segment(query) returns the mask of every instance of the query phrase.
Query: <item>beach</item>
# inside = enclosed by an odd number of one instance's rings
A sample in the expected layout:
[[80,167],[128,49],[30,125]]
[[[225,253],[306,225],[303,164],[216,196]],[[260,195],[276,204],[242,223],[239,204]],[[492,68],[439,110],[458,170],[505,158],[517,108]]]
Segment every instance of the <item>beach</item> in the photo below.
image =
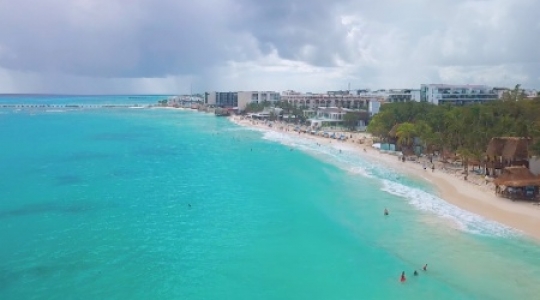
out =
[[400,172],[422,179],[435,187],[440,198],[462,209],[513,228],[535,239],[540,241],[540,206],[527,202],[513,202],[512,200],[496,196],[494,191],[479,178],[474,178],[467,181],[463,180],[463,175],[459,175],[459,172],[450,172],[441,170],[442,164],[438,164],[434,172],[428,167],[426,171],[421,162],[408,161],[404,162],[398,161],[396,156],[383,153],[367,144],[358,144],[358,139],[369,136],[363,133],[354,133],[352,139],[344,141],[303,133],[299,133],[293,130],[294,126],[280,129],[282,125],[278,124],[270,127],[262,121],[255,121],[234,116],[229,119],[238,125],[255,127],[264,130],[279,132],[300,138],[313,140],[320,144],[330,144],[344,150],[353,151],[356,155],[385,164],[388,168],[392,168]]

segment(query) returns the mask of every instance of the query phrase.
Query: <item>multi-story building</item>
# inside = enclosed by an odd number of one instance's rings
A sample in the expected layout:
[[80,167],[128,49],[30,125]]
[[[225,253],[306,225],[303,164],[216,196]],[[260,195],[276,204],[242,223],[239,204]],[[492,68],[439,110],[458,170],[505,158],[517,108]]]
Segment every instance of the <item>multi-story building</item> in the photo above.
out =
[[208,92],[204,94],[206,95],[204,100],[205,104],[212,105],[219,107],[233,108],[238,107],[238,93],[236,92]]
[[238,107],[240,110],[244,110],[248,104],[253,103],[275,102],[280,101],[280,94],[276,92],[270,91],[242,91],[238,93]]
[[386,103],[405,102],[415,101],[418,102],[420,101],[420,90],[404,89],[391,89],[386,92],[387,93],[386,98]]
[[361,95],[356,95],[347,91],[329,92],[325,94],[321,93],[305,93],[305,94],[293,91],[284,91],[281,96],[281,101],[284,101],[301,108],[310,109],[325,107],[338,107],[352,109],[366,109],[370,100],[376,100],[376,97]]
[[435,84],[422,84],[420,89],[421,101],[431,103],[437,105],[442,104],[463,105],[479,103],[496,100],[498,99],[498,93],[490,87],[482,85],[457,85]]

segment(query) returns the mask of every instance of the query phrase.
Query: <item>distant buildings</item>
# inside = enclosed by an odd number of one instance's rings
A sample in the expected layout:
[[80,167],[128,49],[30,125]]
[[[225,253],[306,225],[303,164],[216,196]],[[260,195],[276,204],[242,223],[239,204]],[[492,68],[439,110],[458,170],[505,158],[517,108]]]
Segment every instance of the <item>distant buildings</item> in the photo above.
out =
[[238,106],[240,110],[245,109],[248,104],[253,103],[259,103],[270,102],[274,103],[280,100],[281,96],[278,92],[268,91],[242,91],[238,93]]
[[[334,107],[355,110],[367,110],[371,115],[378,114],[381,105],[388,103],[408,102],[412,101],[430,103],[436,105],[448,104],[453,105],[462,105],[483,103],[500,99],[505,92],[512,91],[507,88],[494,88],[483,85],[460,85],[438,84],[422,84],[419,89],[384,89],[374,90],[366,89],[329,91],[325,93],[303,93],[292,90],[288,90],[281,93],[270,91],[209,92],[204,94],[204,103],[208,105],[226,108],[235,108],[242,111],[251,103],[280,102],[286,102],[291,105],[314,113],[315,110]],[[525,97],[534,98],[539,93],[535,90],[521,90]]]
[[280,100],[280,94],[276,92],[268,91],[240,91],[238,92],[209,92],[205,93],[205,98],[204,103],[208,105],[213,105],[218,107],[229,108],[237,108],[240,110],[244,110],[248,104],[252,103],[275,102]]
[[499,95],[497,91],[490,87],[483,85],[457,85],[435,84],[422,84],[420,91],[420,99],[422,102],[426,102],[438,105],[445,104],[462,105],[482,103],[499,99]]
[[204,103],[208,105],[211,105],[219,107],[226,107],[231,108],[238,107],[238,92],[209,92],[205,94],[205,99]]
[[378,100],[372,96],[360,95],[356,95],[348,91],[332,91],[325,93],[301,93],[289,90],[282,93],[281,97],[281,101],[287,102],[292,105],[300,108],[309,109],[314,109],[322,107],[337,107],[351,109],[367,109],[369,101]]

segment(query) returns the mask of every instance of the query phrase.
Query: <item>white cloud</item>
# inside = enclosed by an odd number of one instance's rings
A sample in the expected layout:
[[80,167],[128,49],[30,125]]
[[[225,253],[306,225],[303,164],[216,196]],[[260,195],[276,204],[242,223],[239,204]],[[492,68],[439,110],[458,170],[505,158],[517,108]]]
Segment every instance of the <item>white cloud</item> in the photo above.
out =
[[197,91],[209,90],[288,89],[321,91],[346,88],[349,81],[354,88],[378,88],[417,87],[424,82],[469,83],[510,86],[518,83],[531,88],[540,88],[540,58],[536,53],[536,42],[540,35],[539,2],[534,0],[413,0],[409,1],[387,0],[372,1],[364,0],[308,0],[225,0],[173,1],[133,0],[129,2],[118,0],[21,0],[0,2],[0,90],[4,92],[111,93],[183,93],[188,91],[191,83]]

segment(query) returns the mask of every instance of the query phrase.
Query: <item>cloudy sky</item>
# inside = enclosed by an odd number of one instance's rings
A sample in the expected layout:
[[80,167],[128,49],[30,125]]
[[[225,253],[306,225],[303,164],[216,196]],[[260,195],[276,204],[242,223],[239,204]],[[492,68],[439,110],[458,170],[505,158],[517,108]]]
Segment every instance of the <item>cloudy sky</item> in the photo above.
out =
[[540,0],[192,0],[0,0],[0,93],[134,93],[165,94],[188,93],[192,84],[194,92],[209,90],[277,90],[324,91],[350,88],[419,88],[420,83],[467,83],[510,86],[520,83],[527,88],[540,88],[540,57],[537,53],[540,42]]

